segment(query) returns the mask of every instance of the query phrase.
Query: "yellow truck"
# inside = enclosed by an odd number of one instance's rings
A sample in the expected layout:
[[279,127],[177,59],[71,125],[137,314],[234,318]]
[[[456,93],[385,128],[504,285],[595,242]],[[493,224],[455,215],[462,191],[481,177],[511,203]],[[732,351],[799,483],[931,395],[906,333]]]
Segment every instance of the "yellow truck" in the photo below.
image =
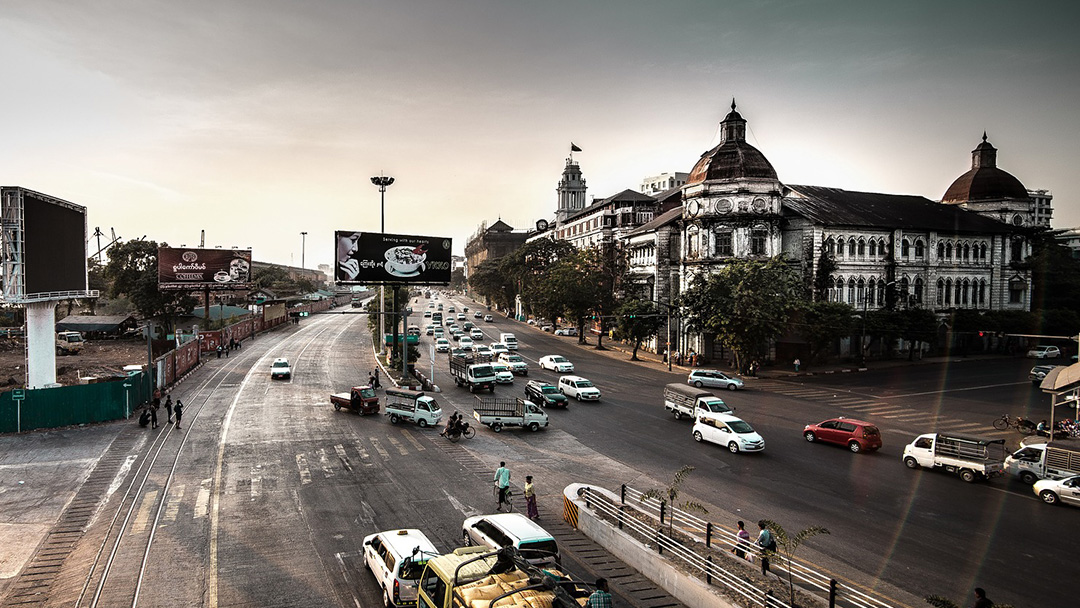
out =
[[568,575],[551,568],[540,568],[529,563],[511,546],[492,552],[486,547],[473,546],[456,549],[451,553],[429,559],[421,576],[418,594],[418,608],[581,608],[592,591],[588,585],[571,579]]

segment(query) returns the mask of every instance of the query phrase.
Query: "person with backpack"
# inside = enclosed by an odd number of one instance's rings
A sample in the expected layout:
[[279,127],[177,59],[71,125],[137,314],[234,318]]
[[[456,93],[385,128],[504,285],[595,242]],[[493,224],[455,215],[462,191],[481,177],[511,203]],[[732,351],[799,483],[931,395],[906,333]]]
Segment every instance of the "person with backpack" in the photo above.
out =
[[776,552],[777,546],[774,534],[767,528],[765,520],[759,520],[758,525],[760,530],[757,540],[757,544],[761,550],[760,558],[762,575],[766,576],[769,572],[770,563],[769,559],[771,554]]
[[184,405],[181,400],[178,399],[176,403],[174,408],[174,412],[176,420],[176,428],[181,430],[181,421],[183,410]]

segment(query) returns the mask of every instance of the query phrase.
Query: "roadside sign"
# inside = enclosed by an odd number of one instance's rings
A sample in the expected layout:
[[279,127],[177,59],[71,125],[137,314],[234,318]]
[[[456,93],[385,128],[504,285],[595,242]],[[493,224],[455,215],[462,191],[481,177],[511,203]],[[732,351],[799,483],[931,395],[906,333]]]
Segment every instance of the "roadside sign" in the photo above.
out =
[[12,392],[12,400],[25,400],[25,389],[14,389]]

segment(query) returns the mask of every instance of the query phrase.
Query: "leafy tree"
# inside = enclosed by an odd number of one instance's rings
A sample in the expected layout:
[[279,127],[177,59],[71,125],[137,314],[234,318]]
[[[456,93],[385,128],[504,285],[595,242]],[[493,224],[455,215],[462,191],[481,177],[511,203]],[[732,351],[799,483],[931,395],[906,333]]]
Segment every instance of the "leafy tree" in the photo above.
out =
[[659,329],[665,322],[666,318],[660,315],[655,305],[647,300],[631,299],[624,302],[616,311],[616,337],[622,340],[632,342],[633,346],[631,360],[638,360],[637,353],[643,341],[656,334]]
[[563,259],[550,268],[542,282],[538,284],[536,294],[532,300],[533,306],[552,318],[561,314],[573,320],[579,331],[578,336],[579,343],[585,343],[585,321],[595,310],[600,281],[598,277],[599,271],[592,263],[591,254],[579,250]]
[[155,241],[131,240],[126,242],[114,244],[108,251],[109,262],[104,271],[105,278],[111,281],[110,292],[111,297],[126,296],[144,319],[155,319],[161,321],[171,332],[175,326],[175,321],[178,316],[190,314],[198,301],[186,291],[158,290],[158,245]]
[[472,290],[500,308],[509,308],[513,302],[516,291],[516,284],[507,278],[507,273],[501,267],[501,260],[488,259],[481,262],[469,276],[468,283]]
[[596,297],[594,305],[599,331],[596,349],[603,349],[602,340],[605,333],[609,328],[607,320],[621,304],[620,298],[629,273],[629,258],[627,250],[620,243],[610,243],[591,248],[584,255],[585,263],[593,266],[597,271],[595,275],[598,283],[594,292]]
[[827,301],[828,297],[828,292],[833,283],[832,275],[836,272],[837,265],[834,259],[824,250],[820,256],[818,261],[816,274],[813,279],[813,288],[815,301]]
[[774,536],[779,547],[786,556],[790,605],[795,606],[795,588],[793,582],[791,563],[795,552],[802,543],[807,539],[820,534],[830,534],[829,530],[821,526],[812,526],[802,530],[793,536],[789,536],[783,527],[771,520],[764,520],[764,524]]
[[[696,467],[689,465],[684,465],[675,475],[671,483],[667,487],[662,489],[654,488],[642,493],[641,500],[658,499],[664,505],[676,506],[682,483]],[[699,503],[692,501],[685,501],[678,507],[684,510],[698,512],[702,514],[707,514],[707,509]],[[673,513],[669,513],[668,520],[669,525],[668,536],[673,536]]]
[[289,280],[289,276],[286,270],[279,266],[268,266],[257,269],[252,277],[252,281],[255,287],[259,289],[272,289],[276,286],[286,284]]
[[[938,321],[935,314],[927,309],[917,308],[910,308],[900,311],[899,316],[901,324],[900,334],[903,339],[912,343],[920,342],[935,343],[937,336]],[[915,351],[914,343],[909,350],[909,360],[913,360]]]
[[679,300],[686,314],[688,329],[713,336],[735,351],[738,368],[743,370],[745,357],[761,354],[768,342],[784,334],[792,317],[802,306],[802,286],[798,272],[781,257],[776,257],[764,262],[747,260],[734,262],[710,275],[698,278]]
[[866,317],[866,329],[867,335],[875,337],[887,346],[888,357],[892,358],[896,340],[902,336],[904,327],[902,313],[892,309],[880,309],[867,312]]
[[449,289],[457,291],[465,291],[467,282],[463,268],[457,268],[452,271],[450,280]]
[[567,241],[545,238],[528,243],[500,259],[499,267],[506,280],[516,287],[514,294],[519,294],[529,303],[541,302],[546,297],[545,284],[549,271],[562,260],[570,257],[576,253],[577,249]]
[[855,324],[855,315],[851,306],[844,303],[819,300],[808,304],[801,314],[802,322],[798,332],[810,343],[811,360],[819,360],[822,356],[823,351],[840,339],[851,335]]

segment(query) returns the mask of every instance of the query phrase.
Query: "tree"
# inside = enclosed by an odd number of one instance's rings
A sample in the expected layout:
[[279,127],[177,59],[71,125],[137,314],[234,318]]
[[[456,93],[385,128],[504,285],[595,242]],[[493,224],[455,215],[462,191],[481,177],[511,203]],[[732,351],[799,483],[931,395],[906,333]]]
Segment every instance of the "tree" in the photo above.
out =
[[586,252],[578,251],[561,260],[549,269],[531,301],[533,306],[538,309],[547,317],[554,317],[561,314],[573,320],[579,331],[578,343],[585,343],[585,320],[595,313],[600,281],[597,276],[600,272],[592,263],[591,256]]
[[771,520],[764,520],[765,525],[776,539],[777,544],[782,550],[786,557],[790,605],[795,606],[795,591],[793,580],[791,563],[795,552],[802,543],[807,539],[820,534],[830,534],[829,530],[821,526],[812,526],[802,530],[793,536],[789,536],[783,527]]
[[820,256],[818,261],[816,274],[813,278],[814,299],[818,301],[827,301],[829,290],[833,285],[833,273],[837,270],[837,265],[834,259],[824,250]]
[[616,311],[616,338],[632,342],[633,346],[631,360],[638,361],[637,352],[642,342],[655,334],[666,320],[658,312],[656,306],[647,300],[633,299],[624,302]]
[[452,271],[450,280],[449,289],[457,291],[464,291],[467,284],[465,276],[464,269],[460,268],[457,268]]
[[578,250],[568,241],[545,238],[528,243],[500,259],[499,268],[509,282],[515,286],[514,295],[520,294],[530,306],[545,298],[545,281],[550,270],[561,261],[574,255]]
[[501,260],[487,259],[479,264],[469,277],[468,282],[472,290],[500,308],[509,308],[513,302],[516,291],[515,283],[508,279],[508,275],[501,267]]
[[186,291],[158,290],[158,245],[155,241],[131,240],[126,242],[114,244],[108,251],[109,261],[104,273],[106,278],[111,281],[110,292],[111,297],[126,296],[144,319],[158,319],[171,331],[175,328],[175,320],[178,316],[190,314],[198,301]]
[[915,343],[921,342],[932,343],[936,342],[938,322],[936,315],[931,311],[920,308],[911,308],[900,311],[899,315],[901,327],[900,334],[903,339],[913,344],[909,349],[909,360],[914,360],[914,355],[916,351]]
[[597,271],[595,275],[598,281],[595,291],[596,298],[594,308],[598,322],[598,337],[596,349],[603,349],[602,341],[604,334],[608,329],[607,319],[620,305],[621,294],[629,272],[629,257],[627,251],[619,242],[600,245],[589,249],[585,255],[585,263],[593,265]]
[[810,344],[810,360],[820,359],[823,351],[841,339],[852,335],[854,329],[855,317],[852,307],[848,304],[818,300],[807,304],[801,315],[802,322],[798,331]]
[[[671,483],[666,488],[660,489],[655,488],[642,493],[641,500],[658,499],[662,505],[668,504],[675,508],[682,482],[695,470],[695,466],[685,465],[675,474]],[[686,501],[678,508],[695,511],[707,515],[707,509],[699,503],[692,501]],[[671,537],[673,533],[673,513],[668,515],[668,536]]]
[[770,341],[784,334],[794,314],[803,307],[802,286],[798,272],[781,257],[775,257],[765,262],[755,261],[736,261],[705,277],[699,277],[679,299],[680,305],[686,312],[688,329],[713,336],[735,351],[737,367],[742,370],[747,355],[759,355]]
[[1033,255],[1022,264],[1032,271],[1032,310],[1074,309],[1080,299],[1080,260],[1073,258],[1070,250],[1058,243],[1051,233],[1043,233],[1033,238]]

